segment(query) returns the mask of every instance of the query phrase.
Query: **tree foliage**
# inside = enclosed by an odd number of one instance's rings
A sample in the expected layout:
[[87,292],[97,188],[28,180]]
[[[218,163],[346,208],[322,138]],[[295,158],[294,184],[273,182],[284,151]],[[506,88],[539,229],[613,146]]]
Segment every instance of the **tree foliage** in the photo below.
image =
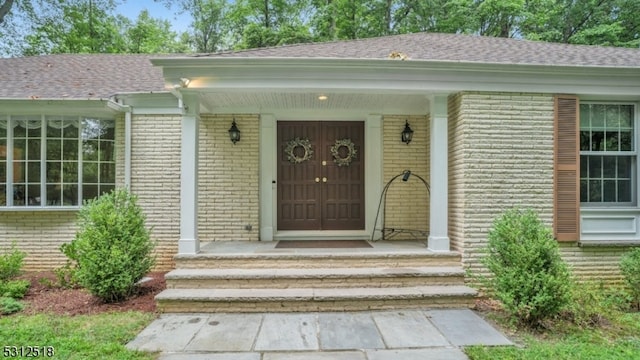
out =
[[[58,53],[156,53],[183,52],[188,50],[187,45],[181,45],[175,32],[171,31],[171,25],[167,20],[153,19],[145,9],[140,13],[135,21],[114,13],[119,2],[114,0],[69,0],[65,1],[49,0],[16,0],[5,15],[5,22],[0,22],[0,52],[16,55],[32,55]],[[0,8],[7,3],[0,0]]]
[[126,52],[133,53],[169,53],[186,52],[188,48],[186,44],[182,44],[176,40],[177,34],[171,30],[171,25],[169,21],[154,18],[150,16],[148,10],[143,10],[138,16],[135,23],[125,26],[124,38],[126,45]]
[[563,43],[635,47],[640,45],[640,0],[337,0],[154,0],[191,18],[190,27],[182,34],[175,33],[166,20],[153,19],[148,12],[142,12],[134,21],[114,13],[117,4],[133,0],[0,0],[0,51],[11,55],[65,52],[214,52],[230,49],[241,49],[317,41],[344,40],[424,31],[433,32],[475,34],[487,36],[520,38]]
[[39,19],[33,33],[27,35],[25,44],[21,52],[26,55],[33,55],[51,53],[111,53],[120,52],[125,47],[123,35],[119,30],[123,26],[117,22],[122,20],[108,14],[115,7],[110,1],[73,1],[62,6],[50,16]]

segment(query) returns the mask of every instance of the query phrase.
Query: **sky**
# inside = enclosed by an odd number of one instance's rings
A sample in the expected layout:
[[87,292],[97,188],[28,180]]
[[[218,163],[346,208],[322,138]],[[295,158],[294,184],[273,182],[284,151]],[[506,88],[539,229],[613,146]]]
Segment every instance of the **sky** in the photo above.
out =
[[175,6],[171,9],[167,9],[166,6],[161,3],[150,0],[126,0],[123,4],[119,5],[116,10],[117,12],[129,18],[134,21],[142,10],[147,9],[152,17],[169,20],[172,26],[172,30],[179,33],[187,30],[191,22],[190,17],[186,14],[176,15],[177,9]]

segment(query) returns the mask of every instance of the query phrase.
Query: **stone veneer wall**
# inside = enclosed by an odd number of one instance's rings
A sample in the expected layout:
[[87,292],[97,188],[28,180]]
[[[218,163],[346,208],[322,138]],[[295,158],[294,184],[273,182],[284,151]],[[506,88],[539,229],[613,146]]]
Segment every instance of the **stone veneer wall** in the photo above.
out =
[[[200,124],[199,203],[199,234],[200,242],[231,240],[259,240],[259,115],[202,115]],[[234,145],[229,138],[228,131],[234,117],[241,132],[241,140]],[[246,230],[244,226],[251,226],[251,230]]]
[[[453,250],[462,251],[464,265],[476,274],[483,274],[487,271],[480,263],[488,232],[495,218],[505,210],[514,207],[533,208],[548,226],[552,225],[553,209],[553,161],[554,155],[553,94],[463,92],[449,96],[449,234]],[[574,273],[583,279],[597,278],[612,281],[619,281],[618,262],[624,248],[585,248],[572,244],[561,244],[561,254],[572,268]]]
[[[383,186],[392,178],[407,169],[422,177],[429,183],[430,173],[430,127],[429,118],[425,116],[383,116]],[[407,182],[403,182],[401,178],[396,179],[390,187],[387,194],[386,215],[385,226],[403,229],[429,230],[429,197],[425,186],[418,178],[412,177]],[[407,119],[414,133],[412,142],[408,145],[401,141],[401,133],[404,128]],[[400,234],[392,238],[397,240],[414,238],[408,234]],[[383,226],[380,221],[378,227]]]
[[467,132],[462,118],[461,109],[462,98],[461,94],[449,96],[448,101],[448,145],[449,149],[448,158],[448,235],[450,239],[450,246],[451,250],[464,253],[465,203],[465,190],[464,186],[465,172],[464,145]]

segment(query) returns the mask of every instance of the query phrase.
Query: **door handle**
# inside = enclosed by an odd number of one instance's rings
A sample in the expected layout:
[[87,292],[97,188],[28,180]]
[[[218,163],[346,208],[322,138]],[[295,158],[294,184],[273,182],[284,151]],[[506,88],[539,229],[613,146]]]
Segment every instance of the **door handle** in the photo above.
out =
[[322,180],[324,184],[325,183],[327,182],[327,178],[325,177],[324,176]]
[[316,177],[315,180],[316,183],[319,183],[320,182],[320,178]]

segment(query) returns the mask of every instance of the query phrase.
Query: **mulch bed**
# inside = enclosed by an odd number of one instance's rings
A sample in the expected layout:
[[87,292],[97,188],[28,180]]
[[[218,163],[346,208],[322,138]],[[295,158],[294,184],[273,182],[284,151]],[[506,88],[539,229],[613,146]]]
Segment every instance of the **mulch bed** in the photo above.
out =
[[145,312],[155,312],[157,307],[153,297],[166,288],[164,276],[166,272],[153,272],[147,275],[152,279],[139,285],[137,294],[126,301],[108,304],[95,297],[83,289],[65,289],[50,285],[56,283],[56,275],[52,272],[26,272],[20,278],[29,280],[32,284],[27,294],[22,300],[25,304],[25,310],[20,313],[28,315],[42,313],[49,313],[63,315],[71,315],[92,314],[108,312],[140,311]]

